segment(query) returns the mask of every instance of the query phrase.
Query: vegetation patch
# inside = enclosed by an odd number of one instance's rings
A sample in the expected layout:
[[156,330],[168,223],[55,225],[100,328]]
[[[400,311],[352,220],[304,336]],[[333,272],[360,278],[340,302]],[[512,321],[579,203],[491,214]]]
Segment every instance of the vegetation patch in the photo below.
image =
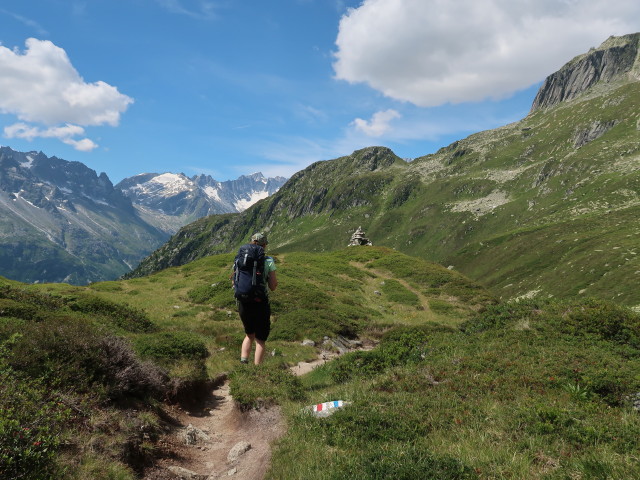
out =
[[205,359],[209,354],[207,347],[195,334],[189,332],[179,331],[169,332],[161,332],[138,336],[135,340],[135,347],[137,352],[144,358],[149,358],[165,362],[169,362],[179,359]]
[[382,291],[390,301],[404,305],[415,307],[420,305],[419,297],[414,293],[409,290],[398,281],[396,280],[391,279],[385,280],[381,287]]
[[306,398],[300,379],[293,375],[286,365],[278,364],[256,366],[252,365],[243,366],[233,371],[230,376],[230,393],[242,410],[282,403],[288,401],[299,401]]

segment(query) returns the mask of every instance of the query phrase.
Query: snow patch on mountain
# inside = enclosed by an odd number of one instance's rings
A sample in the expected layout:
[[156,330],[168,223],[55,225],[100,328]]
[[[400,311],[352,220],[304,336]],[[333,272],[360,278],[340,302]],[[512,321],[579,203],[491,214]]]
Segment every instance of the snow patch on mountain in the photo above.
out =
[[263,199],[268,197],[269,195],[268,191],[259,191],[251,192],[248,196],[248,198],[241,198],[236,201],[235,205],[236,209],[240,212],[245,210],[254,204]]
[[26,155],[26,161],[20,163],[20,167],[22,168],[31,169],[33,165],[34,158],[30,155]]
[[218,189],[210,186],[206,186],[203,190],[206,195],[213,200],[217,201],[221,201],[220,195],[219,194]]

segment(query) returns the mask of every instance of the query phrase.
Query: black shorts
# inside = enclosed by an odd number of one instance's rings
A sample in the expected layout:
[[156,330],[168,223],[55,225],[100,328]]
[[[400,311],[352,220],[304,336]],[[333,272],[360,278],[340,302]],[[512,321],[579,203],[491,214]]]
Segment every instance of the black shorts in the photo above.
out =
[[243,324],[245,333],[250,335],[254,333],[257,340],[266,341],[270,332],[270,319],[271,311],[269,302],[253,303],[246,303],[238,302],[238,308],[239,314]]

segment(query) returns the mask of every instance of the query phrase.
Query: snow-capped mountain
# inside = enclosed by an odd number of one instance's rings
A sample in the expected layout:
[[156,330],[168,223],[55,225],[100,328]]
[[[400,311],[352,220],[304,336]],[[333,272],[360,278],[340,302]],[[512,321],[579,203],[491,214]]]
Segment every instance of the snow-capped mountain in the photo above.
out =
[[17,152],[8,147],[0,147],[0,276],[24,282],[64,282],[77,284],[116,279],[136,266],[140,260],[158,247],[182,226],[209,214],[239,212],[276,191],[287,180],[281,177],[267,178],[259,173],[224,182],[218,182],[209,176],[201,175],[189,178],[182,174],[142,174],[124,180],[115,187],[105,173],[98,174],[83,164],[47,156],[41,152]]
[[70,162],[38,152],[17,152],[8,147],[0,147],[0,275],[26,282],[65,282],[79,284],[116,278],[135,266],[148,252],[166,240],[167,235],[142,220],[127,197],[115,188],[105,173],[98,174],[80,162]]
[[261,172],[246,176],[242,176],[235,180],[220,182],[207,175],[197,175],[190,178],[182,173],[144,173],[122,180],[115,187],[132,200],[134,206],[146,221],[168,233],[174,233],[181,227],[201,217],[213,214],[232,213],[241,212],[258,201],[276,192],[287,180],[282,177],[266,178]]

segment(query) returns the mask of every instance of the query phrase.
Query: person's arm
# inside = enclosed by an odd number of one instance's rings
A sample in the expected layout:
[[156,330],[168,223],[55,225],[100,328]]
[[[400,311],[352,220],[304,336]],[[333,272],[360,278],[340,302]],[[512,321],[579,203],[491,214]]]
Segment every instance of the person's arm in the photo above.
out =
[[278,284],[278,283],[275,271],[270,271],[268,277],[268,285],[270,290],[273,291],[277,288]]

